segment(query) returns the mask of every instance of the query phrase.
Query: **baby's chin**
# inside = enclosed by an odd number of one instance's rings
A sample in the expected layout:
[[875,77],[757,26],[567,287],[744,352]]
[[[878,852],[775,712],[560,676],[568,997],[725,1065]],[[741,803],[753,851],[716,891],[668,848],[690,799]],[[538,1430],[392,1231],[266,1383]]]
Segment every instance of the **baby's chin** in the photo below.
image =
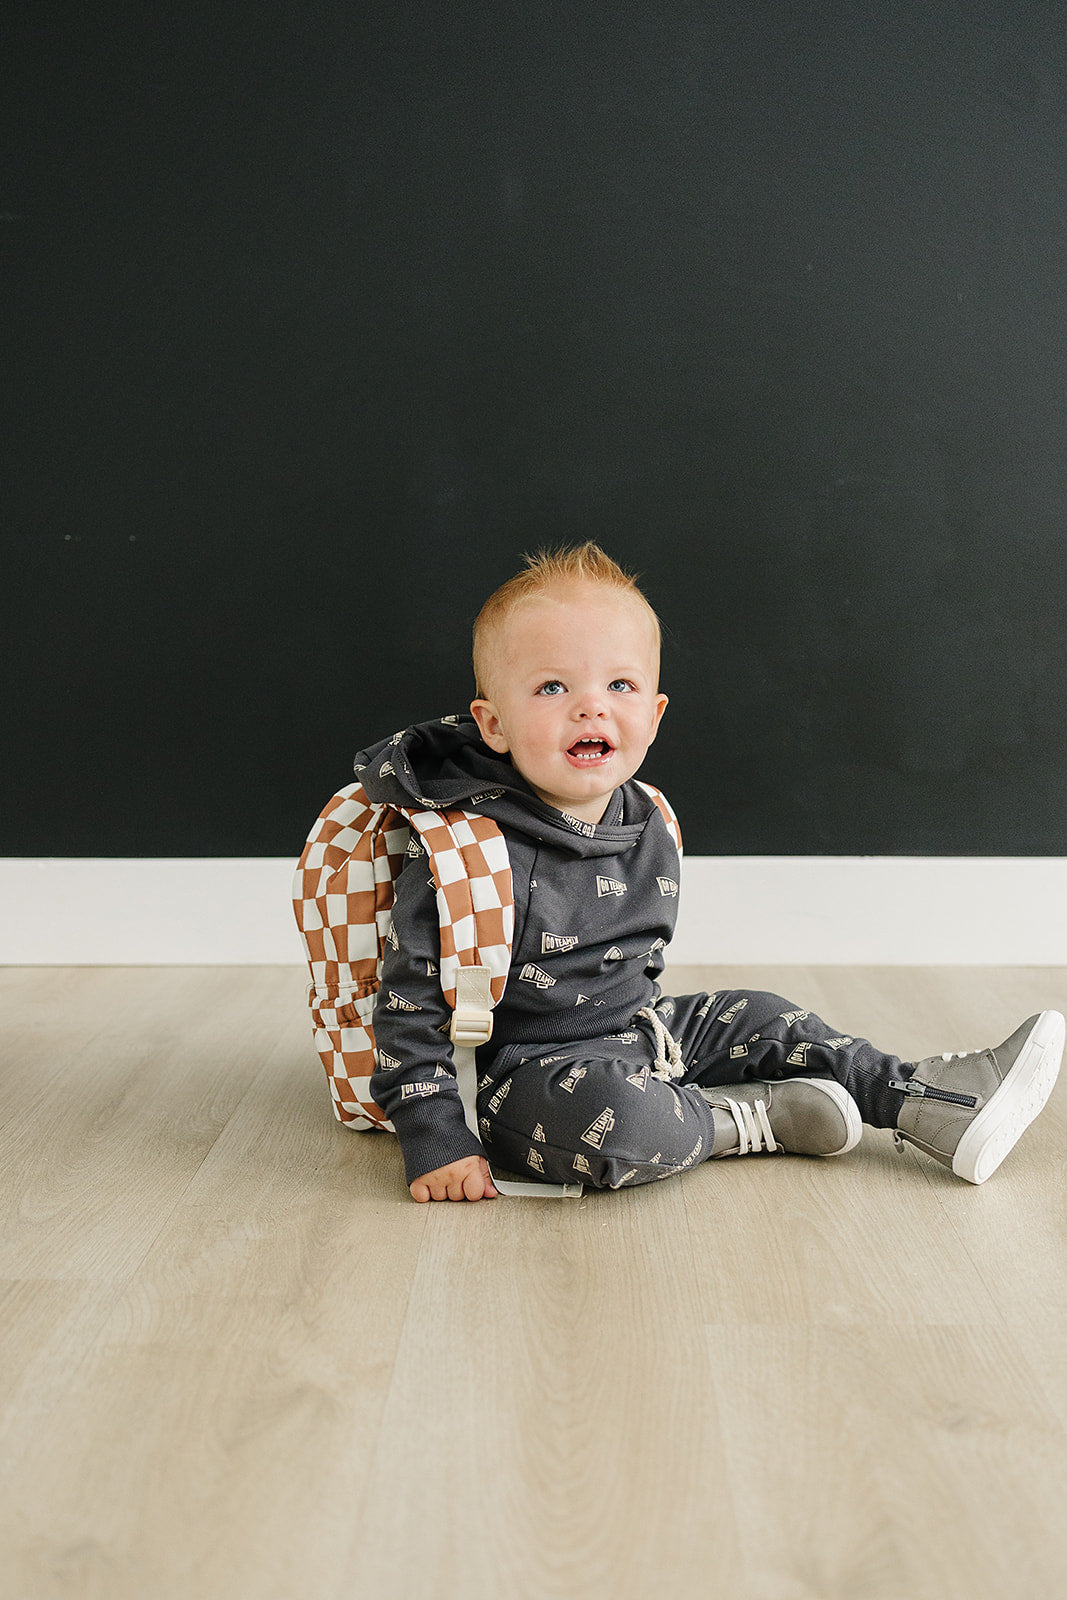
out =
[[625,778],[615,780],[608,778],[606,782],[593,786],[586,784],[562,785],[555,791],[534,788],[534,792],[547,804],[564,813],[582,820],[597,823],[601,820],[612,796]]

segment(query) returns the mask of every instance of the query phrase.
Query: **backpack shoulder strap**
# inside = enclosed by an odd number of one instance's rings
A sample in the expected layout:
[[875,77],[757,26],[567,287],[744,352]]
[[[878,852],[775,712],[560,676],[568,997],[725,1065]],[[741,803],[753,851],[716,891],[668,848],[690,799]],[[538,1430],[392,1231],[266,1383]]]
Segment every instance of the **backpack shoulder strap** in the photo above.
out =
[[683,845],[679,821],[673,809],[662,792],[649,783],[637,780],[639,785],[650,797],[654,801],[661,813],[667,826],[668,831],[678,849],[679,857],[683,855]]
[[451,809],[428,811],[405,810],[405,815],[427,848],[431,872],[436,885],[441,939],[441,984],[446,1002],[455,1012],[460,969],[480,967],[488,969],[490,977],[488,1004],[491,1009],[503,995],[509,973],[514,929],[514,905],[510,860],[504,835],[492,819],[473,811]]
[[309,835],[297,867],[293,885],[294,910],[307,954],[314,985],[352,991],[376,980],[382,941],[388,933],[394,897],[393,884],[405,861],[410,832],[408,823],[395,809],[371,802],[357,781],[336,793],[324,808]]

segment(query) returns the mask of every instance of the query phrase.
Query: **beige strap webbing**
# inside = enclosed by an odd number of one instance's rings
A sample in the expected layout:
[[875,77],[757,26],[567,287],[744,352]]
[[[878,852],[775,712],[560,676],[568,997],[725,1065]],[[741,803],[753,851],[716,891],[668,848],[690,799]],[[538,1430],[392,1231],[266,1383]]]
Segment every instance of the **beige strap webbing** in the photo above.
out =
[[[458,1087],[467,1127],[480,1140],[476,1106],[477,1086],[476,1047],[488,1041],[492,1034],[491,983],[490,968],[483,966],[462,966],[457,971],[456,1004],[450,1028]],[[582,1191],[581,1183],[560,1185],[535,1182],[502,1181],[492,1174],[492,1181],[500,1194],[531,1198],[580,1198]]]

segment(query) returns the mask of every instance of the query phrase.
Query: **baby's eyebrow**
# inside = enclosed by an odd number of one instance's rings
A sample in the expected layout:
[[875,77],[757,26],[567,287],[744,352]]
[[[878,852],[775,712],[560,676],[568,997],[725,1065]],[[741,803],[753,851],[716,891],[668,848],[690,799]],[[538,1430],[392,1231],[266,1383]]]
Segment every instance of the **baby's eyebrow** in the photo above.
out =
[[[635,667],[613,669],[605,673],[603,680],[606,684],[620,679],[638,679],[651,676],[648,671]],[[564,671],[548,670],[529,674],[529,681],[532,685],[537,686],[550,682],[566,683],[571,675]]]

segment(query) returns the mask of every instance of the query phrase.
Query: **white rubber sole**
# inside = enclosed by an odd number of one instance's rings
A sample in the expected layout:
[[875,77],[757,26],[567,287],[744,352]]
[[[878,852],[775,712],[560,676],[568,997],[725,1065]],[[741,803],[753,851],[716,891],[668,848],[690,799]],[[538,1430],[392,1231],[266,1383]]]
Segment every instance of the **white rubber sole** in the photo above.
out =
[[991,1176],[1047,1102],[1057,1079],[1065,1041],[1065,1019],[1059,1012],[1048,1010],[1039,1016],[1009,1073],[964,1133],[953,1157],[952,1170],[957,1176],[973,1184],[983,1183]]
[[862,1136],[863,1124],[856,1102],[844,1087],[835,1080],[819,1078],[800,1078],[786,1081],[801,1082],[815,1085],[832,1099],[841,1111],[846,1123],[846,1142],[837,1150],[830,1152],[822,1152],[823,1156],[834,1157],[848,1153],[858,1144]]

